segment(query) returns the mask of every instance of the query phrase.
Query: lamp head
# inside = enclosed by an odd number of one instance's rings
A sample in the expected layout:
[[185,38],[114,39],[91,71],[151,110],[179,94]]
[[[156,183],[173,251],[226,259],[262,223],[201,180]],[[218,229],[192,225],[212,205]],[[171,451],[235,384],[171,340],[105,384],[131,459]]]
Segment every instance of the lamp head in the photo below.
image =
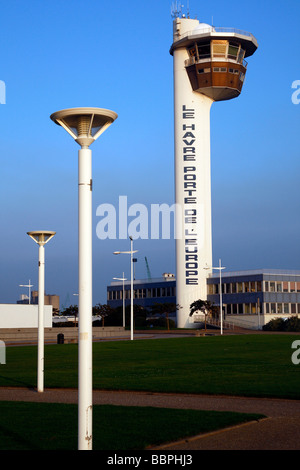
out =
[[53,113],[50,117],[55,123],[62,126],[74,139],[82,148],[87,148],[111,125],[118,116],[115,112],[106,109],[96,108],[70,108]]
[[57,232],[51,231],[46,231],[42,230],[44,231],[35,231],[27,232],[27,233],[38,245],[43,246],[50,241],[51,237],[52,239],[56,233]]

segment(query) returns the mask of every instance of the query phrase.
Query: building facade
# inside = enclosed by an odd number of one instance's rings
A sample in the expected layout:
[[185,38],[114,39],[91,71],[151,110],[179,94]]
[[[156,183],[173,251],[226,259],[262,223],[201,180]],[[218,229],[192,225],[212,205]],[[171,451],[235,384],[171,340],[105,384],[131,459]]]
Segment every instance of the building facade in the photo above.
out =
[[[138,280],[133,280],[133,286],[134,304],[147,308],[156,303],[176,303],[176,282],[174,274],[164,273],[162,278]],[[119,307],[123,305],[123,281],[113,281],[110,286],[107,286],[107,304],[113,308]],[[124,282],[124,291],[125,307],[131,304],[131,284],[128,280]]]
[[[44,299],[44,305],[52,305],[53,309],[54,312],[58,312],[60,308],[60,303],[59,296],[57,295],[51,295],[45,294]],[[31,294],[31,298],[30,303],[34,305],[38,304],[38,291],[32,291]],[[22,296],[21,300],[17,301],[17,304],[29,304],[28,296]]]
[[[232,324],[252,329],[261,329],[263,325],[275,318],[281,317],[286,318],[296,315],[300,317],[300,271],[260,269],[256,270],[229,272],[222,272],[221,285],[221,290],[219,273],[211,274],[207,280],[207,299],[218,307],[222,301],[223,319]],[[134,281],[134,303],[148,308],[156,302],[164,303],[169,302],[176,303],[176,279],[172,274],[172,277],[158,279]],[[114,282],[107,288],[108,304],[114,308],[122,305],[123,293],[123,286],[121,282]],[[125,299],[126,305],[130,305],[130,282],[125,283]],[[192,322],[197,322],[196,314]],[[199,296],[193,300],[198,300]]]

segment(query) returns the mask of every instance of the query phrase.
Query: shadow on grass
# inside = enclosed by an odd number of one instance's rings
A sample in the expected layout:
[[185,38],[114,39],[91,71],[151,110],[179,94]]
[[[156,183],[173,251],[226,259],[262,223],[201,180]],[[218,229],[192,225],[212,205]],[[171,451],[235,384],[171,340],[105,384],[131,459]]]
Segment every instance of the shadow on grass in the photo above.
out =
[[[142,450],[150,446],[172,441],[246,422],[263,418],[263,415],[228,412],[168,409],[148,407],[126,407],[110,405],[94,405],[93,410],[93,450]],[[35,403],[17,402],[0,402],[0,450],[76,450],[77,444],[77,406],[72,404]]]

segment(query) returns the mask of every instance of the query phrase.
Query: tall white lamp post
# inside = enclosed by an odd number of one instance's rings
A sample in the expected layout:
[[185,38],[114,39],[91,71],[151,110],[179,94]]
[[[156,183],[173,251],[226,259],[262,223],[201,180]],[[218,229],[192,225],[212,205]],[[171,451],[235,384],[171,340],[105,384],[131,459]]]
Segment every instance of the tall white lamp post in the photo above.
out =
[[30,280],[29,279],[29,284],[27,285],[18,285],[21,287],[28,287],[29,289],[29,305],[31,302],[31,292],[30,288],[34,286],[30,284]]
[[223,334],[223,321],[222,302],[222,280],[221,273],[223,269],[226,269],[226,267],[222,267],[221,263],[221,259],[219,259],[219,266],[217,267],[206,267],[203,269],[208,269],[219,270],[219,286],[220,304],[220,332],[222,336]]
[[39,273],[38,296],[38,356],[37,379],[37,388],[38,392],[44,392],[44,307],[45,285],[45,260],[44,245],[50,241],[54,236],[56,232],[52,231],[32,231],[27,233],[39,246]]
[[79,304],[78,357],[78,450],[92,450],[92,155],[89,146],[117,119],[117,114],[109,110],[97,108],[72,108],[53,113],[50,117],[55,123],[63,127],[81,147],[78,153],[78,240],[79,280],[78,284],[79,292]]
[[123,273],[123,277],[121,278],[112,278],[115,280],[119,280],[123,281],[123,292],[122,296],[123,300],[123,326],[125,329],[125,294],[124,281],[128,279],[126,278],[124,278],[124,271]]
[[138,250],[133,251],[133,241],[132,237],[129,237],[131,242],[131,250],[129,251],[115,251],[114,254],[130,254],[131,256],[131,340],[133,340],[133,254],[138,252]]

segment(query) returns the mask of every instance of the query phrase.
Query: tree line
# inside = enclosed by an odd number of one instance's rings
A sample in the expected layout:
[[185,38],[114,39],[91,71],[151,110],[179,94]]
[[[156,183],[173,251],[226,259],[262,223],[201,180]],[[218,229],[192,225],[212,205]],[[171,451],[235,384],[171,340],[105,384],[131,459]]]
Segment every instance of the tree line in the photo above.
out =
[[[171,303],[155,303],[147,308],[136,304],[133,305],[133,310],[134,328],[145,328],[150,326],[166,328],[168,329],[175,328],[175,321],[168,317],[178,309],[177,304],[169,302]],[[123,326],[123,306],[113,308],[107,304],[101,304],[99,303],[92,307],[92,314],[94,318],[93,322],[93,326]],[[74,322],[56,322],[53,326],[76,326],[78,322],[78,305],[71,305],[64,309],[58,316],[74,317]],[[131,307],[129,304],[125,309],[125,327],[130,327]]]

